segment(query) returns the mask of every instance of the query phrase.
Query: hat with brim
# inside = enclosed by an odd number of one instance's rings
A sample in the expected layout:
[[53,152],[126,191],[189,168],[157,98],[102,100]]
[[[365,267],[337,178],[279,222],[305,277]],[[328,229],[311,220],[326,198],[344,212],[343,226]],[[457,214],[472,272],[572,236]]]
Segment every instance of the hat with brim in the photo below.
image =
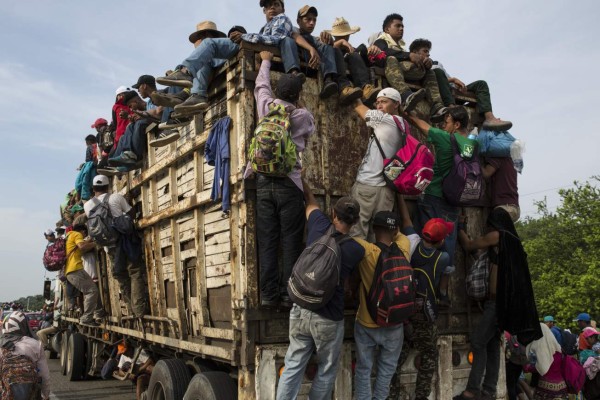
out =
[[189,41],[194,44],[198,40],[201,33],[205,32],[209,32],[213,33],[216,37],[220,37],[222,38],[226,37],[225,33],[218,30],[216,24],[211,21],[204,21],[197,24],[196,28],[196,32],[192,33],[189,37]]
[[332,26],[332,30],[326,30],[324,31],[336,37],[350,35],[360,31],[361,28],[357,26],[351,27],[348,22],[342,17],[340,18],[336,18]]

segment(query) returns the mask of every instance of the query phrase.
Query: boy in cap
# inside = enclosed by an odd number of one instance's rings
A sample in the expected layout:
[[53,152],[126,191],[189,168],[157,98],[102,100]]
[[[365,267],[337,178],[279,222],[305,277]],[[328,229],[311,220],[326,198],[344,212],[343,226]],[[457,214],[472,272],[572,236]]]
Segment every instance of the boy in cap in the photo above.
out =
[[98,160],[98,148],[97,139],[95,135],[88,135],[85,139],[86,147],[85,162],[90,162],[90,161],[96,164]]
[[[305,309],[295,304],[290,312],[289,347],[286,354],[284,371],[279,380],[276,399],[280,400],[295,399],[299,392],[305,369],[313,353],[316,352],[318,362],[317,373],[313,380],[308,399],[330,399],[338,368],[344,334],[344,283],[339,284],[333,297],[324,307],[315,311]],[[307,225],[307,247],[323,236],[333,223],[337,234],[347,235],[351,227],[358,219],[360,205],[350,197],[342,197],[336,203],[331,212],[331,219],[321,211],[309,185],[303,180]],[[341,282],[351,275],[365,253],[363,248],[353,240],[347,240],[340,243],[341,255]]]
[[[294,265],[302,250],[304,227],[303,199],[301,175],[301,163],[297,162],[293,170],[284,178],[257,173],[257,219],[256,223],[260,269],[261,307],[276,308],[280,302],[284,308],[292,307],[287,291],[287,283]],[[300,77],[290,74],[282,74],[277,84],[276,96],[272,91],[270,81],[270,70],[273,54],[264,50],[260,55],[262,62],[255,84],[255,94],[258,117],[260,119],[267,115],[273,105],[283,105],[289,114],[291,137],[296,146],[297,158],[304,149],[308,140],[314,131],[314,117],[307,109],[303,108],[299,102],[303,81]],[[283,254],[283,271],[280,283],[278,269],[278,250],[280,240]],[[243,177],[249,177],[253,172],[251,163],[249,162]]]
[[[339,100],[340,104],[345,105],[362,96],[362,92],[359,88],[354,88],[346,77],[345,70],[343,74],[339,74],[336,64],[336,53],[331,45],[333,44],[331,36],[326,31],[322,32],[319,38],[311,36],[315,28],[318,15],[317,9],[313,6],[304,5],[298,12],[297,20],[300,35],[313,47],[317,49],[321,61],[320,70],[324,80],[322,89],[320,94],[320,98],[325,99],[339,91]],[[310,55],[307,50],[301,49],[302,58],[308,59]]]
[[48,229],[44,232],[44,236],[47,241],[48,241],[48,245],[49,245],[53,244],[56,239],[55,233],[52,229]]
[[414,229],[404,198],[401,196],[399,201],[402,218],[402,232],[407,236],[410,243],[410,261],[414,271],[414,277],[417,291],[416,304],[416,313],[409,319],[412,327],[410,340],[404,342],[404,347],[399,361],[395,379],[392,385],[400,387],[400,369],[408,355],[409,347],[409,341],[420,354],[421,361],[417,369],[417,375],[415,391],[415,400],[424,400],[429,397],[432,385],[432,379],[437,367],[438,358],[437,341],[438,335],[436,322],[440,295],[447,292],[449,274],[452,272],[449,254],[441,250],[445,239],[454,229],[453,223],[445,221],[439,218],[434,218],[428,221],[423,229],[421,238]]
[[587,313],[580,313],[577,318],[572,321],[577,323],[577,325],[581,330],[578,341],[578,346],[580,351],[583,350],[589,349],[591,348],[583,335],[585,329],[591,326],[591,316]]
[[128,116],[132,115],[132,110],[127,106],[125,98],[127,94],[131,92],[130,88],[121,85],[116,91],[116,96],[115,103],[112,108],[112,121],[111,125],[114,125],[115,136],[114,137],[113,149],[116,149],[118,143],[130,121]]
[[[375,140],[371,137],[364,157],[359,167],[355,183],[352,188],[351,193],[352,197],[358,201],[361,207],[360,221],[353,228],[350,235],[373,242],[374,236],[370,224],[373,217],[378,211],[389,210],[393,209],[395,192],[387,186],[382,175],[383,158]],[[390,157],[397,152],[401,144],[401,136],[394,118],[397,118],[400,124],[405,123],[398,115],[402,100],[399,92],[392,88],[385,88],[378,93],[376,104],[376,110],[371,110],[358,99],[353,103],[354,110],[366,122],[368,127],[373,128],[373,133],[378,140],[386,157]]]
[[[358,265],[361,280],[359,292],[360,303],[357,313],[354,330],[354,337],[356,345],[355,388],[355,398],[359,400],[386,399],[389,393],[390,383],[395,372],[403,345],[404,332],[403,324],[387,327],[381,327],[373,321],[367,307],[367,294],[371,287],[379,258],[383,250],[390,251],[401,251],[406,259],[410,261],[410,243],[406,236],[399,232],[399,219],[396,213],[389,211],[379,211],[374,216],[372,226],[375,235],[376,245],[359,238],[354,238],[356,242],[364,248],[365,256]],[[371,387],[371,375],[373,364],[377,364],[377,374],[374,387]],[[375,357],[377,346],[380,352]]]
[[558,342],[561,346],[563,345],[562,340],[562,335],[561,330],[555,323],[555,319],[550,315],[543,317],[543,321],[545,325],[546,324],[551,331]]

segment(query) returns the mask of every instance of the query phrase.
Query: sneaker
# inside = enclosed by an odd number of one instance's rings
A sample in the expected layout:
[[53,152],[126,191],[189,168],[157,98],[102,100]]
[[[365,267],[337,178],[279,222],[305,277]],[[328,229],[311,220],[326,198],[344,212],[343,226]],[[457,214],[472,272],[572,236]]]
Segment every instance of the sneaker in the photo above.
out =
[[163,130],[155,139],[151,140],[149,144],[153,147],[160,147],[165,146],[175,141],[180,138],[180,133],[176,130]]
[[319,95],[321,99],[326,99],[338,92],[338,87],[337,83],[333,81],[330,77],[327,77],[324,81],[322,91],[321,89],[320,95]]
[[296,77],[301,79],[302,83],[305,83],[306,79],[306,78],[305,74],[297,70],[295,70],[291,72],[292,75]]
[[103,309],[101,309],[101,310],[94,313],[94,319],[97,320],[101,320],[107,317],[108,315],[108,313]]
[[191,88],[193,85],[193,77],[188,73],[180,70],[176,70],[168,76],[156,78],[156,82],[162,85],[169,86],[176,86],[186,88]]
[[149,95],[151,99],[154,104],[159,106],[170,107],[172,108],[180,104],[186,100],[190,95],[187,91],[183,90],[175,94],[160,92],[156,91]]
[[377,98],[378,93],[382,90],[381,87],[376,87],[370,84],[365,84],[362,90],[363,94],[363,101],[366,105],[370,105],[369,106],[374,104]]
[[449,109],[448,107],[440,107],[431,115],[430,120],[433,123],[439,123],[444,121],[447,113],[448,113]]
[[482,129],[494,131],[507,131],[512,128],[512,122],[508,121],[498,120],[495,120],[491,121],[485,121],[482,126]]
[[261,302],[261,308],[269,310],[274,310],[278,308],[279,302],[276,300],[272,300],[262,299]]
[[288,295],[281,295],[280,298],[280,305],[279,303],[280,308],[285,309],[290,309],[293,307],[293,303],[291,299]]
[[130,151],[124,151],[122,154],[116,157],[112,158],[108,160],[109,165],[114,167],[123,166],[131,166],[136,164],[137,163],[137,159],[136,154]]
[[170,117],[168,121],[160,123],[158,127],[161,130],[168,129],[172,129],[188,125],[191,121],[191,119],[187,118],[174,118]]
[[117,169],[117,168],[112,167],[108,166],[106,167],[97,169],[97,173],[102,175],[109,176],[115,176],[120,174],[120,173]]
[[80,320],[80,324],[88,326],[97,327],[101,326],[100,325],[92,319],[90,320]]
[[342,88],[339,98],[339,103],[344,106],[350,104],[356,100],[363,97],[363,91],[359,88],[349,86]]
[[174,107],[175,111],[183,113],[189,113],[187,114],[194,113],[203,111],[208,108],[208,102],[206,97],[203,97],[198,94],[191,94],[189,98],[186,101]]
[[409,113],[415,109],[419,102],[425,98],[426,94],[426,93],[425,89],[421,89],[409,95],[404,102],[403,108],[405,113]]

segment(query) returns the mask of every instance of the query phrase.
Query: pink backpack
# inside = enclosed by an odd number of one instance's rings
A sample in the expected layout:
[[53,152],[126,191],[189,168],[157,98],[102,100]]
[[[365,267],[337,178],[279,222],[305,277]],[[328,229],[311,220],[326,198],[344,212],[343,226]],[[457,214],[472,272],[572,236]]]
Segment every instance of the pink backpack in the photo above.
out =
[[66,244],[64,238],[57,238],[53,244],[47,246],[43,256],[43,262],[44,266],[48,271],[53,272],[60,271],[65,266],[67,257],[66,250]]
[[401,194],[410,195],[418,195],[422,193],[430,183],[433,177],[434,156],[429,149],[410,134],[410,127],[404,119],[402,123],[396,116],[392,116],[397,126],[400,131],[403,143],[398,151],[391,158],[387,158],[377,137],[373,134],[376,143],[384,160],[382,173],[387,186]]
[[562,365],[561,364],[562,374],[564,379],[567,386],[567,391],[571,394],[577,394],[582,390],[586,380],[586,375],[585,371],[583,367],[578,361],[578,360],[570,356],[563,354]]

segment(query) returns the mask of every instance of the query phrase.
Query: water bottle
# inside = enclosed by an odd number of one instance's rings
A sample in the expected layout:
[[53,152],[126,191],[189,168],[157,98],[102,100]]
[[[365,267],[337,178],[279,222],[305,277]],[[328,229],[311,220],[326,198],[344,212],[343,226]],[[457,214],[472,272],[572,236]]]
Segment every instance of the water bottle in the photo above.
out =
[[468,139],[472,140],[476,140],[478,135],[478,131],[476,127],[474,127],[472,131],[471,131],[467,137]]
[[523,168],[524,164],[523,159],[523,154],[525,151],[525,143],[518,139],[511,144],[510,149],[510,154],[513,161],[514,167],[518,173],[522,173]]

